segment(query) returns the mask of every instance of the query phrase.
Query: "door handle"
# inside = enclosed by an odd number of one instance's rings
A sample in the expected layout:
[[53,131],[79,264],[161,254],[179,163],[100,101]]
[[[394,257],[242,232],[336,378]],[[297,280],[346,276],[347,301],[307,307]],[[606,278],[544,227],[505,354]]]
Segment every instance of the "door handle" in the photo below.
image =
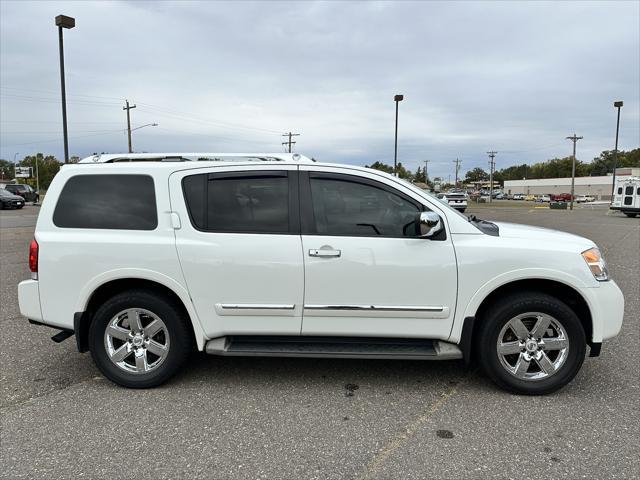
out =
[[320,248],[322,249],[310,249],[309,252],[309,256],[316,257],[340,257],[341,255],[341,250],[337,250],[325,248]]

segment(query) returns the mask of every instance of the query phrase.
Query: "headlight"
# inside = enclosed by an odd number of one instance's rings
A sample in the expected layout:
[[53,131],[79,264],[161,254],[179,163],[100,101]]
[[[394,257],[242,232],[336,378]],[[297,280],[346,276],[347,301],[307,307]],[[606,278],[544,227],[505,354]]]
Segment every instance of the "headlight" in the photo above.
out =
[[596,280],[601,281],[608,281],[608,273],[605,262],[598,248],[595,247],[582,252],[582,256],[586,262],[590,269]]

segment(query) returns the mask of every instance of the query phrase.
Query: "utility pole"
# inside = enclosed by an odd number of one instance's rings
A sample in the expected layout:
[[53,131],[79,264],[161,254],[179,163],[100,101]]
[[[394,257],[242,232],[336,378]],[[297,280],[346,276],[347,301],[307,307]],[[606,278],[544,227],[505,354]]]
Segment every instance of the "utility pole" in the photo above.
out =
[[300,136],[300,134],[296,133],[288,132],[288,133],[281,135],[284,137],[288,137],[288,141],[282,142],[282,145],[288,145],[288,153],[292,153],[292,145],[298,143],[294,141],[292,141],[292,137],[296,136]]
[[452,161],[456,164],[455,169],[455,185],[457,189],[458,187],[458,176],[461,162],[457,157],[455,161]]
[[428,163],[432,162],[429,160],[425,160],[425,171],[424,169],[425,175],[425,182],[428,186]]
[[566,137],[566,139],[572,140],[573,144],[572,167],[571,195],[570,206],[570,210],[573,210],[574,198],[575,171],[576,157],[576,144],[578,140],[583,139],[582,135],[578,137],[574,132],[574,135],[570,137]]
[[130,114],[130,110],[136,108],[136,105],[130,106],[129,102],[130,101],[126,100],[126,106],[123,107],[123,110],[126,110],[127,120],[128,142],[128,151],[129,153],[133,153],[132,147],[131,130]]
[[495,157],[498,152],[496,151],[488,151],[490,152],[486,152],[490,158],[489,164],[490,170],[490,190],[489,203],[492,203],[493,191],[493,174],[495,166]]

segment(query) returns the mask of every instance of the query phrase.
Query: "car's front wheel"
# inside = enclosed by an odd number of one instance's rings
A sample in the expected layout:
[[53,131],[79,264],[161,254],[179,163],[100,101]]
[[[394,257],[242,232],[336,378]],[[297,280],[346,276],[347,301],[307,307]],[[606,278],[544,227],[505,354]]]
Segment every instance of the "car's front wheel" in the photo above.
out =
[[99,370],[108,378],[118,384],[132,388],[148,388],[162,384],[177,372],[185,363],[191,350],[192,340],[191,328],[183,311],[176,302],[152,291],[138,290],[120,293],[109,299],[97,311],[89,329],[89,345],[92,356]]
[[563,387],[573,379],[581,367],[584,360],[586,349],[586,337],[582,324],[574,312],[566,304],[554,297],[544,293],[534,292],[527,292],[509,296],[494,303],[484,314],[480,321],[476,347],[484,370],[500,387],[515,393],[533,395],[551,393]]

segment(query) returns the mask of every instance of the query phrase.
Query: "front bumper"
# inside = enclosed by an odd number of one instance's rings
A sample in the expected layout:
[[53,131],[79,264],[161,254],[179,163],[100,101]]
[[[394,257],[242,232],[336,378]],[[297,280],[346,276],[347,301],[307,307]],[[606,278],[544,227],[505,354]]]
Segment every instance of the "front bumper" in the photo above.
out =
[[624,313],[624,297],[621,290],[613,280],[600,283],[599,287],[593,288],[584,288],[580,291],[587,302],[591,312],[593,332],[591,341],[594,343],[600,343],[604,340],[614,337],[620,332],[623,321]]

